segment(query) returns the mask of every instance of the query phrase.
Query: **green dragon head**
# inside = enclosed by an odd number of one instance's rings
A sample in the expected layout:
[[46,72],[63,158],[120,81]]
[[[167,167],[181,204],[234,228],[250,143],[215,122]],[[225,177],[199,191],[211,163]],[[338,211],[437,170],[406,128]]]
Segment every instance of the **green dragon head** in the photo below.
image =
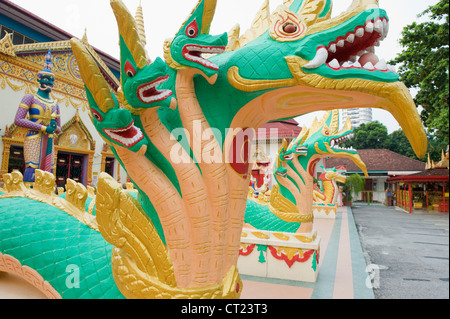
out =
[[134,125],[134,121],[130,111],[120,108],[118,100],[110,91],[106,82],[97,65],[83,44],[75,38],[71,40],[72,49],[79,65],[81,75],[85,84],[86,93],[92,116],[93,123],[97,130],[101,135],[109,144],[121,146],[129,149],[134,152],[145,153],[147,148],[148,142],[141,130]]
[[293,150],[292,149],[288,149],[287,141],[285,140],[283,140],[283,142],[278,154],[278,160],[282,162],[288,162],[292,160],[293,160],[294,156],[293,154],[295,154]]
[[285,177],[287,176],[287,169],[284,167],[277,167],[274,171],[274,172],[276,176]]
[[208,78],[218,73],[219,67],[215,64],[201,55],[204,54],[218,54],[224,52],[228,41],[228,37],[226,33],[215,36],[209,34],[211,24],[215,11],[217,0],[200,0],[197,6],[173,39],[166,42],[164,46],[164,54],[167,64],[172,68],[176,70],[190,68],[200,69]]
[[[341,148],[339,145],[352,138],[354,134],[351,122],[348,117],[342,129],[339,129],[339,110],[333,110],[325,113],[321,121],[314,120],[310,128],[304,127],[299,136],[289,144],[288,149],[297,154],[297,159],[302,163],[308,163],[306,168],[312,176],[314,167],[320,157],[326,156],[348,158],[352,159],[358,167],[360,167],[367,177],[368,175],[366,166],[354,148]],[[315,161],[311,159],[318,159]]]
[[287,167],[286,167],[294,158],[295,153],[290,149],[288,149],[288,144],[286,139],[283,139],[283,141],[278,153],[277,159],[273,170],[275,175],[280,177],[286,178],[288,173]]
[[[223,90],[222,81],[227,81],[232,87],[226,94],[233,97],[233,105],[237,105],[233,117],[228,119],[231,123],[251,112],[261,113],[252,125],[258,126],[274,120],[290,118],[320,110],[324,111],[333,109],[371,107],[387,110],[393,115],[402,127],[417,155],[421,157],[426,153],[427,145],[426,135],[414,102],[406,86],[399,81],[399,75],[374,54],[374,49],[386,37],[389,27],[389,20],[386,12],[378,7],[378,0],[355,0],[347,11],[331,19],[331,0],[286,0],[271,15],[268,8],[263,7],[250,30],[240,37],[233,34],[234,38],[230,39],[229,52],[211,58],[226,75],[218,79],[217,87]],[[262,102],[270,105],[261,107]]]
[[138,27],[135,20],[121,0],[111,0],[111,4],[118,24],[120,39],[121,67],[121,90],[126,100],[128,105],[132,106],[131,110],[138,109],[145,109],[155,107],[167,107],[171,106],[173,94],[172,90],[159,88],[162,85],[169,80],[168,68],[162,59],[158,58],[152,62],[147,58],[147,54],[139,34]]

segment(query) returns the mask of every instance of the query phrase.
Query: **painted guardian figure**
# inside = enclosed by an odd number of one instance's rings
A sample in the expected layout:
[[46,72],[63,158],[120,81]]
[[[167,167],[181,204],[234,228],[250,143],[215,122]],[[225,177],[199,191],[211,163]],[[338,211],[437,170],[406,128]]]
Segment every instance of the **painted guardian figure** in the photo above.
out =
[[50,51],[46,54],[44,68],[37,74],[39,86],[36,94],[28,94],[23,97],[16,114],[15,121],[15,125],[28,129],[24,143],[24,155],[26,167],[24,177],[24,182],[35,182],[35,170],[39,169],[53,173],[55,166],[53,138],[53,134],[61,132],[60,110],[56,101],[52,98],[50,94],[54,86],[55,76],[52,70],[52,56]]

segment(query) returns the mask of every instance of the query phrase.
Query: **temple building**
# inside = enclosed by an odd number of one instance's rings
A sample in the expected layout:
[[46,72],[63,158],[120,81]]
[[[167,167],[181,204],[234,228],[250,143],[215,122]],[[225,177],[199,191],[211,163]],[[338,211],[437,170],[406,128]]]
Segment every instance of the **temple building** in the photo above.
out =
[[449,213],[449,148],[446,152],[442,151],[441,161],[437,162],[431,161],[429,154],[425,170],[411,175],[391,177],[388,182],[392,183],[396,201],[396,206],[410,213],[417,211],[427,211],[425,212],[435,211]]
[[[16,112],[25,94],[35,93],[38,87],[37,74],[42,68],[45,57],[50,48],[53,59],[53,71],[56,78],[51,97],[58,102],[61,114],[62,131],[55,139],[56,168],[55,173],[58,186],[65,185],[66,179],[70,178],[85,185],[95,185],[100,172],[105,171],[122,183],[126,183],[126,174],[92,124],[85,91],[69,41],[74,36],[38,17],[10,1],[0,1],[0,98],[1,104],[0,129],[0,184],[2,175],[16,169],[23,173],[25,168],[23,143],[27,130],[14,124]],[[95,59],[112,90],[118,90],[120,75],[120,61],[89,45],[85,34],[82,39]]]
[[[390,178],[409,175],[418,173],[424,170],[426,165],[425,163],[399,154],[386,149],[363,149],[357,151],[366,166],[370,178],[365,178],[365,184],[364,191],[359,194],[354,201],[386,203],[386,191],[391,188],[389,181]],[[325,164],[325,168],[330,168],[340,166],[344,166],[347,171],[347,175],[358,174],[363,176],[362,170],[352,161],[347,158],[328,158],[324,160]]]

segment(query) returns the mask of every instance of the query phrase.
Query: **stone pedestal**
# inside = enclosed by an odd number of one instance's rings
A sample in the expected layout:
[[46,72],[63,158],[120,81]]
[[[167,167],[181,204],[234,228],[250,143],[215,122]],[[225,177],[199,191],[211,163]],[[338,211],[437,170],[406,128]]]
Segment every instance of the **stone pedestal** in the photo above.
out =
[[276,232],[264,231],[244,228],[241,239],[241,243],[240,254],[238,262],[238,267],[240,274],[254,276],[298,281],[305,282],[316,282],[319,268],[320,238],[316,231],[306,234],[300,234]]
[[321,219],[336,219],[337,215],[338,208],[338,204],[322,204],[314,203],[313,206],[313,210],[314,218]]

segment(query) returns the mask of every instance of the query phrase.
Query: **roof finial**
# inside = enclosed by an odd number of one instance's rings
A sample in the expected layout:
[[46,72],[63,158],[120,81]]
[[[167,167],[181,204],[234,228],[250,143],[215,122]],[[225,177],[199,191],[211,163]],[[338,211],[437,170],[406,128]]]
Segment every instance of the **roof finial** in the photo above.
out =
[[83,37],[82,37],[81,41],[86,44],[88,44],[87,32],[87,28],[85,28]]

